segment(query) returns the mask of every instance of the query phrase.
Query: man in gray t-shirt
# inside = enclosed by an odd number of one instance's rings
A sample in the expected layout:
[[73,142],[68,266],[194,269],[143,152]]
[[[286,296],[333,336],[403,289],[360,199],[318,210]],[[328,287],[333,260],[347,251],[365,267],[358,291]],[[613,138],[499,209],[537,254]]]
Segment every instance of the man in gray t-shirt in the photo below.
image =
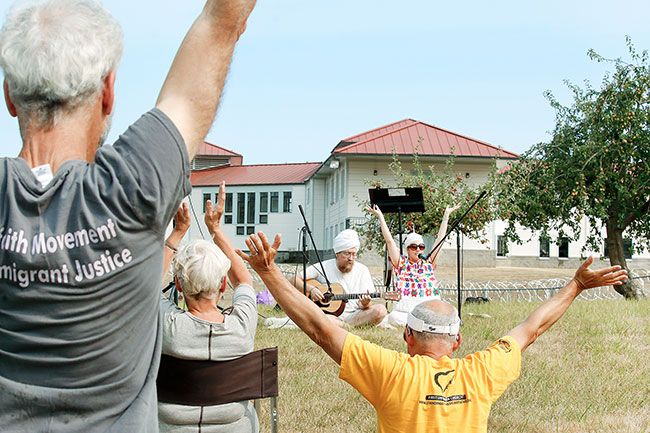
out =
[[107,131],[113,106],[115,70],[121,53],[121,30],[111,16],[95,0],[49,0],[38,3],[23,3],[11,10],[0,32],[0,64],[5,76],[5,97],[10,115],[17,117],[24,143],[18,158],[0,158],[0,328],[0,432],[154,432],[158,430],[155,385],[161,342],[158,317],[163,235],[166,226],[181,199],[189,193],[189,162],[212,123],[234,47],[255,0],[209,0],[183,42],[154,108],[139,119],[111,146],[98,147]]

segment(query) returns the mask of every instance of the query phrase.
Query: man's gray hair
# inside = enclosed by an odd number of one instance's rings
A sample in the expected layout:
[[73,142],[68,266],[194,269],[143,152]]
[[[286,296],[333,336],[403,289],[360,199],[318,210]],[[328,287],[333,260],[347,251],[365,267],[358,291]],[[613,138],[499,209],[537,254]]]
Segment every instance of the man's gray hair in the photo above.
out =
[[[457,309],[452,305],[445,302],[447,308],[441,309],[437,308],[433,310],[430,308],[431,302],[424,302],[419,304],[412,310],[411,314],[415,317],[431,325],[448,326],[457,323],[460,321]],[[436,334],[428,332],[423,332],[413,331],[416,338],[421,341],[440,341],[449,344],[453,344],[456,340],[456,336],[452,336],[447,334]]]
[[54,125],[62,111],[71,111],[88,102],[90,97],[102,90],[104,78],[118,65],[123,49],[123,35],[120,25],[97,0],[24,0],[16,3],[9,12],[0,33],[0,67],[3,71],[8,85],[10,97],[24,121],[34,122],[37,127]]
[[173,266],[174,275],[178,278],[181,287],[184,294],[193,298],[197,298],[201,297],[211,299],[215,297],[221,285],[223,280],[230,268],[231,262],[226,256],[214,243],[203,240],[196,240],[179,249],[174,259]]

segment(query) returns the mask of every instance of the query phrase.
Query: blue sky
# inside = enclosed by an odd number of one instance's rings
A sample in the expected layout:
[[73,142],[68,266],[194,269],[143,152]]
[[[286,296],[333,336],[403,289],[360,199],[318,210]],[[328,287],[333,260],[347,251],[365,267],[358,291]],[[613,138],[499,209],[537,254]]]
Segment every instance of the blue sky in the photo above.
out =
[[[591,62],[585,54],[590,47],[609,58],[626,55],[624,35],[630,35],[638,49],[650,48],[650,3],[646,1],[545,1],[457,2],[358,0],[349,1],[260,0],[237,49],[220,112],[207,140],[244,154],[244,163],[323,161],[340,139],[404,118],[414,118],[521,153],[535,143],[548,140],[555,116],[542,92],[552,90],[563,102],[570,102],[563,80],[599,83],[607,67]],[[107,0],[103,3],[124,26],[126,50],[118,73],[116,109],[109,143],[143,112],[152,107],[175,52],[185,32],[203,5],[203,1],[144,1]],[[2,109],[0,116],[0,156],[15,156],[21,145],[16,122]],[[4,16],[10,2],[2,0],[0,12]]]

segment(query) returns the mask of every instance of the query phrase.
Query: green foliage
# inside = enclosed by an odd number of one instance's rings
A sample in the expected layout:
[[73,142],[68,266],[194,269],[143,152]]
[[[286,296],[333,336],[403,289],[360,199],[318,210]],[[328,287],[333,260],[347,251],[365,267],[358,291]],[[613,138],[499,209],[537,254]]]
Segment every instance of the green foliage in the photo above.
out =
[[597,251],[602,243],[601,229],[604,224],[639,240],[637,247],[648,247],[650,235],[650,70],[647,50],[637,54],[629,38],[626,39],[631,62],[607,59],[590,50],[588,54],[593,61],[611,63],[615,70],[605,76],[599,89],[594,89],[588,82],[582,87],[566,82],[573,95],[573,105],[563,106],[548,90],[545,95],[556,112],[556,123],[551,142],[534,145],[500,179],[501,198],[500,217],[511,222],[506,234],[512,239],[518,240],[515,230],[515,223],[547,233],[552,231],[575,240],[580,236],[582,216],[586,216],[590,224],[586,246]]
[[[393,154],[393,160],[388,167],[397,180],[397,185],[386,185],[380,182],[370,182],[371,187],[422,187],[425,206],[425,213],[410,213],[404,215],[403,229],[405,233],[414,230],[423,235],[436,236],[446,207],[461,203],[461,208],[454,212],[450,219],[450,226],[456,218],[461,217],[484,188],[491,188],[495,181],[497,164],[493,164],[487,183],[480,186],[473,186],[465,181],[464,177],[455,170],[455,163],[456,159],[454,154],[447,158],[442,169],[436,166],[424,166],[420,156],[416,153],[411,157],[412,166],[407,169],[403,167],[402,162],[397,155]],[[496,201],[484,197],[467,216],[461,226],[463,233],[470,238],[486,243],[489,242],[484,231],[485,225],[494,219],[496,215]],[[371,218],[368,224],[359,229],[360,234],[364,236],[369,240],[371,245],[379,249],[383,249],[384,241],[376,218]],[[397,214],[386,214],[385,218],[394,236],[398,234]],[[365,207],[369,201],[364,201],[360,203]]]

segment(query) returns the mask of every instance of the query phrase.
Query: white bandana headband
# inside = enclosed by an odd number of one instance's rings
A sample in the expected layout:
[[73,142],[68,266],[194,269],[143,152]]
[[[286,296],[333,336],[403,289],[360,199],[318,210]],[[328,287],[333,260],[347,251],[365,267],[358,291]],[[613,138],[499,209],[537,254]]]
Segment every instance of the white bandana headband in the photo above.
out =
[[408,313],[407,320],[407,326],[415,331],[422,332],[426,332],[436,334],[446,334],[454,336],[459,334],[460,326],[460,320],[458,320],[454,323],[447,325],[433,325],[426,323],[422,320],[415,317],[412,313]]

